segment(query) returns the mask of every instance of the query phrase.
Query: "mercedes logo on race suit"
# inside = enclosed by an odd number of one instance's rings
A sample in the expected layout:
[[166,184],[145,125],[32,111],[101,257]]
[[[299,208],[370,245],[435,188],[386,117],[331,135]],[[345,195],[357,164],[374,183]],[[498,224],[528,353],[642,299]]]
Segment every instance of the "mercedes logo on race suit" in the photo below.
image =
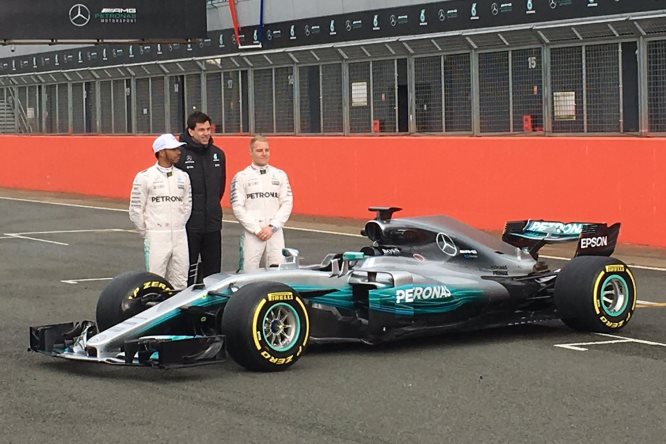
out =
[[70,8],[69,13],[69,17],[70,21],[73,25],[78,27],[82,27],[89,23],[91,16],[90,10],[83,4],[75,4]]
[[457,248],[453,241],[447,234],[441,232],[436,235],[436,243],[439,249],[444,253],[450,256],[455,256],[457,253]]

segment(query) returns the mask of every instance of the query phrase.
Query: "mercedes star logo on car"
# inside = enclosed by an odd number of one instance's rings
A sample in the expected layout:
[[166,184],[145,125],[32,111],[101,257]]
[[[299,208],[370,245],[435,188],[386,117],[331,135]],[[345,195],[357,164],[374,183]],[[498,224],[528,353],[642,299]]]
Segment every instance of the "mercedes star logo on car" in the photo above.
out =
[[436,235],[436,243],[439,249],[444,253],[450,256],[454,256],[458,253],[457,247],[451,238],[446,234],[441,232]]
[[69,17],[70,21],[74,26],[81,27],[86,25],[90,21],[91,15],[90,11],[86,5],[82,4],[75,4],[70,8],[69,13]]

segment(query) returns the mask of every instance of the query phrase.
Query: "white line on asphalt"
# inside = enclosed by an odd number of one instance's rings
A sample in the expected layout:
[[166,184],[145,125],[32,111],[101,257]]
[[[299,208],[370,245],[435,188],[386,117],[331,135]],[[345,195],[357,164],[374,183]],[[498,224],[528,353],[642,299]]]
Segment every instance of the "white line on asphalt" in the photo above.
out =
[[666,344],[657,342],[637,339],[630,338],[614,335],[602,333],[594,333],[595,335],[613,338],[614,340],[585,342],[564,344],[556,344],[553,346],[578,351],[586,351],[589,349],[582,346],[603,345],[622,343],[636,343],[645,345],[666,347]]
[[580,346],[599,345],[604,345],[609,344],[620,343],[633,342],[629,340],[612,340],[610,341],[586,342],[581,343],[563,344],[556,344],[553,346],[568,349],[576,351],[587,351],[588,349]]
[[[352,237],[357,237],[361,238],[364,237],[359,234],[348,233],[331,231],[314,229],[295,227],[290,227],[286,226],[284,229],[299,231],[318,233]],[[238,222],[233,221],[236,223]]]
[[16,201],[45,204],[63,206],[91,209],[95,209],[111,211],[124,212],[128,212],[128,209],[118,209],[114,208],[93,206],[67,203],[46,201],[40,200],[28,199],[16,198],[4,197],[0,196],[0,199]]
[[[655,271],[666,272],[666,268],[658,267],[647,266],[634,264],[629,263],[628,265],[633,268],[640,269]],[[570,258],[563,257],[544,255],[539,255],[540,258],[552,259],[556,260],[569,261],[572,259]]]
[[[7,237],[0,237],[0,239],[15,238],[20,238],[62,245],[68,245],[70,244],[33,238],[24,236],[30,234],[54,234],[71,233],[94,232],[136,232],[136,230],[116,229],[87,229],[85,230],[67,230],[15,233],[4,233]],[[0,199],[23,201],[35,203],[41,203],[55,205],[70,206],[83,208],[127,212],[127,210],[102,207],[80,205],[27,199],[23,199],[0,197]],[[297,227],[283,227],[286,229],[297,231],[309,232],[362,238],[361,234],[348,233]],[[665,268],[631,265],[632,267],[658,271],[666,271]],[[543,255],[539,257],[568,261],[570,258]],[[638,300],[637,303],[645,305],[650,305],[659,306],[659,303]],[[75,283],[82,280],[64,280],[61,282],[70,283]],[[239,222],[235,220],[225,220],[222,222],[238,224]],[[100,280],[108,280],[112,278],[100,278]]]
[[637,307],[642,308],[657,308],[666,307],[666,303],[664,302],[658,302],[640,301],[641,300],[637,301]]
[[30,240],[35,241],[49,243],[66,246],[70,245],[69,244],[60,242],[41,239],[36,238],[32,237],[15,234],[8,233],[4,233],[7,235],[11,238],[20,239]]
[[135,230],[117,229],[88,229],[84,230],[65,230],[49,231],[33,232],[11,233],[4,233],[5,237],[0,237],[0,239],[22,239],[35,241],[55,244],[58,245],[69,246],[69,244],[61,242],[54,241],[36,238],[28,235],[41,234],[62,234],[73,233],[96,232],[135,232]]
[[657,342],[637,339],[623,337],[615,335],[613,335],[605,333],[594,333],[600,336],[603,336],[613,338],[628,340],[639,343],[654,346],[659,346],[666,347],[666,344]]
[[79,282],[100,281],[112,280],[113,278],[108,277],[110,278],[93,278],[77,279],[65,280],[61,280],[62,283],[73,284],[78,284]]
[[46,234],[80,233],[91,232],[134,232],[137,230],[117,229],[81,229],[79,230],[66,230],[48,231],[32,232],[10,233],[5,233],[3,234],[11,236],[18,235]]
[[[104,207],[92,206],[39,200],[29,199],[13,198],[0,196],[0,199],[55,205],[104,210],[122,212],[128,212],[128,209],[119,209]],[[317,233],[356,237],[364,237],[359,234],[354,234],[339,232],[304,228],[290,227],[284,227],[284,229]],[[666,268],[639,265],[635,264],[628,264],[633,268],[649,270],[655,271],[666,272]],[[545,255],[541,255],[540,257],[550,259],[569,261],[572,258]],[[239,221],[223,219],[223,222],[237,224]]]

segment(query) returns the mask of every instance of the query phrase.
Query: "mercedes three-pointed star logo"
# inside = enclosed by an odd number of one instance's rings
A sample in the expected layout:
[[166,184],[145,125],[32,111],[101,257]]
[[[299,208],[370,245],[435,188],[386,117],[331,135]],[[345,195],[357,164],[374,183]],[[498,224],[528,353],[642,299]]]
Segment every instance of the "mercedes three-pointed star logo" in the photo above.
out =
[[458,251],[457,247],[451,238],[446,234],[441,232],[436,235],[436,243],[439,249],[444,253],[450,256],[455,256]]
[[90,10],[83,4],[75,4],[70,8],[69,13],[69,17],[70,21],[73,25],[78,27],[82,27],[89,23],[91,16]]

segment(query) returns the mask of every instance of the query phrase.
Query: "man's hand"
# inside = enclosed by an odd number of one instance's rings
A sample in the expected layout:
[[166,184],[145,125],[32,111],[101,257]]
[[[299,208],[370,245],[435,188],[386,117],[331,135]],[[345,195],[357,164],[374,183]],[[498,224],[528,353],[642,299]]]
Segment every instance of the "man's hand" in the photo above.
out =
[[262,227],[262,228],[256,235],[260,240],[265,241],[266,241],[272,237],[273,231],[271,227],[269,226],[264,226],[266,227]]

